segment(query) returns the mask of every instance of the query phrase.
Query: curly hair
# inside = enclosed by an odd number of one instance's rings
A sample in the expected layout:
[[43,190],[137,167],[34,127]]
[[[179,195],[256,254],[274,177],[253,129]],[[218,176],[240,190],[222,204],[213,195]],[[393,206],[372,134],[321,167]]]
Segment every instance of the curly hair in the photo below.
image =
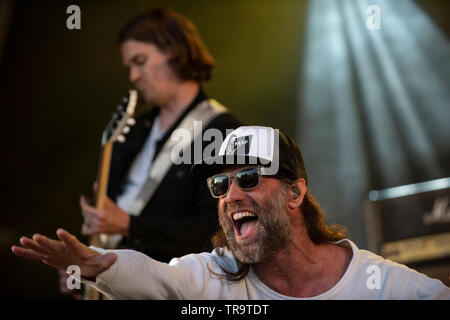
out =
[[143,13],[132,19],[123,26],[119,33],[118,39],[119,45],[128,40],[134,40],[154,44],[160,50],[169,56],[168,62],[175,74],[182,80],[192,80],[198,82],[204,82],[210,80],[211,76],[211,71],[215,64],[214,58],[209,54],[196,29],[192,22],[187,18],[170,9],[164,8],[157,8]]

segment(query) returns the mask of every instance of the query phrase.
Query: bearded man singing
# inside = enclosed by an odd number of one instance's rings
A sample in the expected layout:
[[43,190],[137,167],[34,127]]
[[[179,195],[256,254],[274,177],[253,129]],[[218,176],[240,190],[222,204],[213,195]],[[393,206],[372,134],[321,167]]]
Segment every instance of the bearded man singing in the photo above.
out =
[[[441,282],[404,266],[385,259],[368,251],[359,249],[347,236],[344,227],[327,225],[325,215],[307,188],[308,179],[300,150],[294,141],[283,133],[268,127],[240,127],[228,135],[221,146],[217,157],[195,164],[192,168],[193,175],[206,180],[212,196],[218,199],[218,212],[221,229],[212,239],[216,249],[210,253],[191,254],[172,259],[168,264],[156,261],[141,253],[131,250],[106,250],[85,246],[63,228],[57,231],[59,242],[37,234],[31,239],[23,236],[20,240],[22,246],[12,246],[12,252],[23,257],[38,260],[57,268],[65,270],[69,265],[78,265],[81,270],[82,280],[92,285],[112,299],[450,299],[450,289]],[[375,288],[368,285],[368,268],[378,268],[380,278]]]

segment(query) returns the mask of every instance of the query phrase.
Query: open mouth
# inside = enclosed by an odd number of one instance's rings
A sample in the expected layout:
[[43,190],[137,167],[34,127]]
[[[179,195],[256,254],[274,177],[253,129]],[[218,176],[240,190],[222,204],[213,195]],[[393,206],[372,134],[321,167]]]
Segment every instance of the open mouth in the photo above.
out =
[[254,230],[257,224],[258,220],[258,218],[256,214],[252,212],[248,211],[239,211],[241,212],[236,212],[232,215],[233,223],[234,221],[235,233],[238,239],[239,238],[245,238],[249,236]]

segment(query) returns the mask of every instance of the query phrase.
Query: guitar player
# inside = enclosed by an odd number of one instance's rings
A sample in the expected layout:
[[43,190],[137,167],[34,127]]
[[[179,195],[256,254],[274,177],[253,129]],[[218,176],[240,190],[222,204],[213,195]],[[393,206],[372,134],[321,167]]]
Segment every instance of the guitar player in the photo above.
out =
[[[83,196],[79,197],[83,217],[82,234],[88,236],[102,233],[110,236],[108,247],[128,248],[140,251],[161,262],[169,262],[172,258],[195,252],[210,251],[210,239],[218,227],[216,211],[218,202],[211,197],[205,182],[197,179],[191,174],[190,164],[169,164],[158,158],[169,142],[172,132],[179,127],[192,127],[194,120],[202,121],[204,130],[211,128],[219,129],[225,137],[226,129],[235,129],[242,124],[222,106],[214,108],[201,85],[210,79],[214,61],[202,42],[193,24],[185,17],[169,9],[152,9],[128,21],[121,30],[118,38],[124,66],[129,69],[129,79],[143,101],[154,106],[149,112],[137,118],[124,143],[115,142],[111,159],[107,197],[102,208],[98,209]],[[62,293],[75,293],[66,287],[66,273],[60,272],[60,288]],[[198,108],[206,106],[215,110],[209,117],[203,116],[204,112]],[[152,169],[160,177],[156,184],[148,178]],[[163,171],[154,163],[163,163]]]

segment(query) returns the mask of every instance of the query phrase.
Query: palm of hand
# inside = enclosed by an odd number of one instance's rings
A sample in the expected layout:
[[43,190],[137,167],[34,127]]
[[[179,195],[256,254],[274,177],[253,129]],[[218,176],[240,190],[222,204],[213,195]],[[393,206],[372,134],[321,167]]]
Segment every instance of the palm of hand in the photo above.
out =
[[75,236],[62,229],[58,229],[57,234],[61,241],[49,239],[45,236],[37,234],[31,239],[23,236],[20,241],[23,247],[13,246],[12,251],[17,255],[29,259],[36,260],[40,260],[49,265],[58,269],[66,270],[68,266],[73,265],[80,267],[81,273],[84,277],[94,277],[106,270],[116,261],[117,257],[115,254],[109,253],[105,255],[101,254],[94,250],[89,248],[77,240]]

